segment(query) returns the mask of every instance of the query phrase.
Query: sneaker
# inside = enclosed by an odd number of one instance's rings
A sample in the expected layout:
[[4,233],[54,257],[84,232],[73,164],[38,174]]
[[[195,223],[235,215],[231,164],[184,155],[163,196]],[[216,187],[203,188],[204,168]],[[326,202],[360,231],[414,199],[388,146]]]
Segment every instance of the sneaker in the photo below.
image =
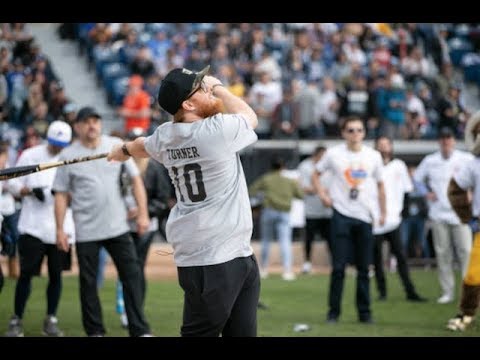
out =
[[445,304],[453,302],[453,296],[451,296],[447,294],[443,294],[440,298],[437,299],[437,303],[441,304]]
[[307,274],[311,273],[312,269],[312,265],[311,262],[308,261],[304,263],[302,268],[302,272],[303,274]]
[[407,301],[418,302],[427,302],[428,300],[426,298],[422,297],[415,293],[412,294],[408,295],[407,296]]
[[59,329],[58,324],[58,319],[54,316],[50,315],[49,314],[44,321],[43,326],[43,334],[47,336],[55,337],[59,337],[63,336],[63,332]]
[[338,323],[338,316],[336,316],[332,314],[328,314],[327,317],[327,318],[326,322],[330,324],[334,324]]
[[265,279],[268,278],[269,274],[267,270],[260,270],[260,275],[261,279]]
[[262,302],[260,300],[257,305],[257,308],[263,310],[268,310],[268,306]]
[[372,316],[369,314],[361,314],[363,315],[359,315],[359,322],[362,323],[369,324],[373,324],[374,322]]
[[120,320],[122,328],[128,328],[128,319],[126,314],[124,313],[123,312],[120,316]]
[[473,316],[461,315],[463,314],[458,314],[458,315],[448,321],[447,325],[447,329],[454,331],[464,331],[473,320]]
[[10,320],[9,322],[8,329],[5,335],[7,337],[23,337],[24,335],[23,330],[22,321],[18,316],[14,315],[13,315]]
[[282,274],[282,279],[286,281],[292,281],[296,279],[296,277],[294,273],[292,272],[286,272]]

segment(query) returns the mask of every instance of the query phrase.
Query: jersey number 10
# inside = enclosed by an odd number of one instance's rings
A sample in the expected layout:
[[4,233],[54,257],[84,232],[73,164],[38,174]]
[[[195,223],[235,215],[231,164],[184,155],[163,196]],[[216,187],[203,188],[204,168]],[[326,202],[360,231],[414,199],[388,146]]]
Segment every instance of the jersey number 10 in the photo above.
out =
[[[203,176],[200,165],[196,163],[192,163],[184,166],[183,169],[183,176],[185,180],[185,184],[187,192],[189,199],[193,202],[198,202],[203,201],[206,197],[205,187],[203,181]],[[179,175],[179,168],[172,166],[172,170],[175,176],[175,184],[178,191],[180,195],[180,199],[183,203],[185,200],[182,191],[180,188]],[[193,193],[192,179],[191,174],[193,174],[195,178],[193,182],[197,185],[198,193]]]

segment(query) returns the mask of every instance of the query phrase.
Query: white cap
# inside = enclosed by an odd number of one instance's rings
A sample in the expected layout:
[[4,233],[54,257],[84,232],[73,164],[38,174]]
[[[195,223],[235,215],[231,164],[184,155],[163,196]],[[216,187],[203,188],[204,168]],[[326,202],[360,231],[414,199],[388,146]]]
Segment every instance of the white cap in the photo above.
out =
[[47,137],[48,143],[55,146],[64,147],[69,145],[71,141],[72,137],[72,130],[69,124],[65,123],[67,122],[57,120],[52,122],[49,126],[47,132]]

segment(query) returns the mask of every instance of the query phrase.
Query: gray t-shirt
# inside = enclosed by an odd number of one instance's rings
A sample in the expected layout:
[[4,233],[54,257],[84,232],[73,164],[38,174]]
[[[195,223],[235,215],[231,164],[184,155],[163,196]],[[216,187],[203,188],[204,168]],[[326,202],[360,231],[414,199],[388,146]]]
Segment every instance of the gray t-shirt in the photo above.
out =
[[[63,192],[70,192],[72,196],[72,202],[71,206],[75,225],[76,241],[81,242],[103,240],[118,236],[129,231],[126,206],[121,194],[119,181],[121,168],[121,162],[109,162],[104,159],[90,161],[59,167],[52,187],[54,191]],[[78,140],[66,148],[60,153],[59,160],[69,159],[97,154],[110,151],[113,145],[122,142],[119,138],[103,135],[100,144],[96,149],[85,148]],[[129,159],[125,164],[127,172],[132,176],[139,176],[139,171],[133,160]]]
[[152,158],[164,164],[168,171],[176,190],[177,203],[171,210],[166,227],[167,241],[173,245],[175,262],[179,266],[199,266],[223,263],[238,257],[248,256],[252,254],[250,243],[253,225],[247,186],[238,151],[257,141],[256,134],[243,116],[219,114],[200,121],[189,123],[166,123],[158,127],[154,134],[146,139],[145,148]]

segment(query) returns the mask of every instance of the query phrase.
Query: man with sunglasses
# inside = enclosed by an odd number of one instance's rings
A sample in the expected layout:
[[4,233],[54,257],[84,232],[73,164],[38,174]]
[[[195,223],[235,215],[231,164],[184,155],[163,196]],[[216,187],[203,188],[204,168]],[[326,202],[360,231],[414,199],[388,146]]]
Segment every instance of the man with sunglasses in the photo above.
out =
[[[364,145],[365,130],[363,122],[359,117],[348,117],[344,122],[342,128],[342,136],[346,141],[342,144],[330,148],[323,157],[316,165],[316,169],[312,176],[312,181],[319,197],[325,206],[333,208],[330,232],[330,244],[332,267],[329,295],[329,310],[327,316],[327,322],[336,324],[341,313],[341,302],[344,283],[345,268],[349,258],[349,254],[352,253],[357,272],[356,304],[358,313],[358,320],[362,323],[373,323],[370,306],[369,281],[369,266],[373,252],[373,241],[372,228],[374,204],[378,202],[380,210],[379,224],[384,225],[386,211],[384,187],[382,178],[383,165],[380,153],[373,149]],[[326,171],[331,171],[332,177],[330,188],[326,189],[319,180],[319,176]]]
[[151,157],[165,165],[175,187],[177,203],[171,210],[166,227],[167,241],[172,244],[180,285],[184,291],[183,323],[181,329],[181,336],[257,336],[257,309],[260,287],[259,269],[250,244],[253,225],[247,186],[239,155],[239,151],[258,140],[254,130],[258,123],[257,116],[249,105],[226,89],[218,79],[207,75],[209,66],[198,72],[179,67],[170,71],[162,81],[158,95],[158,101],[161,107],[173,115],[173,122],[164,123],[149,137],[141,137],[120,146],[114,146],[108,156],[109,160],[125,161],[131,157]]

